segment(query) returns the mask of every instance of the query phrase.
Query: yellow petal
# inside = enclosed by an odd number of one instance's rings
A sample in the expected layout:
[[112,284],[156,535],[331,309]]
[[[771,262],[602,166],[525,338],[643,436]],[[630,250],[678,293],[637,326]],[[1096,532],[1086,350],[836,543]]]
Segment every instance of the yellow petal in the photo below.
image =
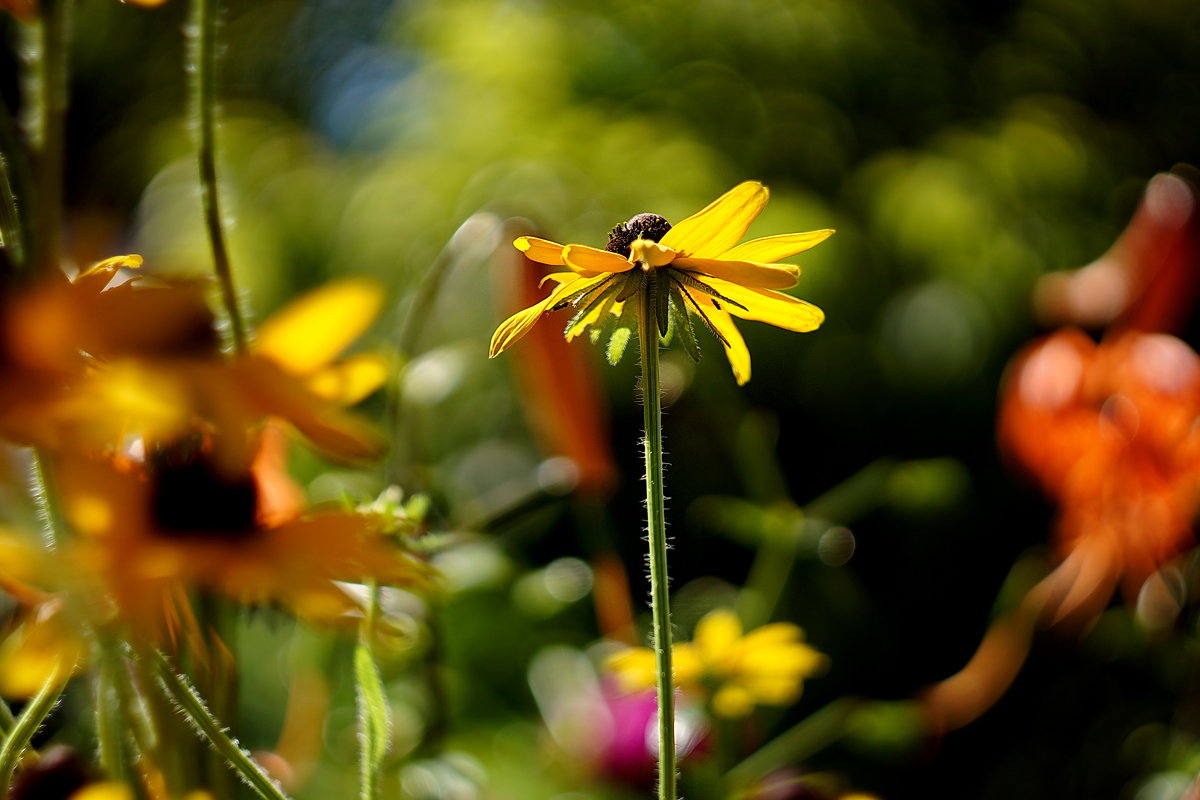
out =
[[89,784],[70,795],[69,800],[135,800],[135,796],[132,790],[124,784],[113,782],[102,782]]
[[562,254],[564,249],[563,245],[544,239],[528,236],[524,236],[514,240],[513,245],[529,259],[536,262],[556,266],[563,266]]
[[374,354],[361,354],[340,361],[315,373],[307,382],[308,387],[320,397],[342,405],[354,405],[369,395],[381,386],[387,378],[389,363],[385,357]]
[[700,683],[704,676],[704,666],[699,648],[693,642],[674,645],[672,649],[672,672],[674,685],[685,689],[689,689]]
[[824,313],[815,305],[783,293],[766,289],[747,288],[719,279],[711,278],[707,283],[727,297],[745,307],[744,309],[722,302],[721,307],[739,318],[763,322],[797,332],[807,332],[817,329],[824,320]]
[[741,244],[721,256],[722,259],[771,263],[807,250],[822,242],[835,232],[832,228],[814,231],[765,237]]
[[128,268],[135,269],[140,267],[143,263],[143,258],[135,253],[108,258],[81,272],[76,279],[87,277],[104,272],[112,272],[120,268]]
[[699,621],[694,632],[693,643],[700,651],[706,666],[719,670],[732,652],[735,645],[740,638],[743,630],[740,620],[732,610],[722,608],[710,612]]
[[576,277],[572,280],[560,283],[546,299],[511,316],[500,325],[493,335],[489,349],[489,357],[494,358],[526,335],[548,310],[564,298],[578,291],[582,291],[607,279],[609,275],[605,274],[591,278]]
[[563,263],[574,271],[585,277],[591,277],[603,273],[609,274],[627,271],[635,265],[620,254],[583,245],[573,244],[564,248],[562,255]]
[[661,239],[662,244],[677,251],[682,255],[706,258],[714,258],[728,251],[742,238],[752,222],[759,214],[767,202],[769,195],[767,188],[757,181],[748,181],[740,184],[723,195],[701,211],[683,220],[670,229]]
[[654,652],[646,648],[630,648],[616,653],[609,657],[605,663],[606,668],[616,679],[621,690],[628,692],[654,687],[656,680],[656,665]]
[[743,286],[760,288],[781,289],[789,288],[796,285],[801,269],[791,265],[782,265],[723,259],[706,259],[690,257],[676,259],[672,266],[683,270],[720,278]]
[[727,718],[738,718],[746,716],[754,709],[754,699],[750,692],[738,685],[726,685],[717,691],[712,700],[712,709],[717,716]]
[[629,261],[634,262],[640,262],[651,268],[661,267],[672,263],[676,258],[676,251],[656,241],[640,238],[630,244],[631,255]]
[[268,358],[294,374],[309,374],[329,363],[369,326],[379,312],[383,299],[383,290],[376,283],[361,279],[348,279],[331,283],[308,294],[276,313],[260,327],[254,348],[257,353]]
[[751,376],[751,360],[749,351],[740,332],[730,317],[728,313],[708,305],[705,309],[705,314],[714,327],[724,336],[728,344],[724,349],[736,381],[739,386],[747,383]]

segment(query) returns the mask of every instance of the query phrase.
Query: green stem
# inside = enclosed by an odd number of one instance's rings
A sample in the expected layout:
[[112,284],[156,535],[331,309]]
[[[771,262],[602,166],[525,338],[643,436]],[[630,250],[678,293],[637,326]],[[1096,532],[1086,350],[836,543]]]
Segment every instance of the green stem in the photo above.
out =
[[265,800],[288,800],[286,796],[274,781],[228,733],[218,720],[211,713],[189,682],[178,673],[162,653],[155,651],[152,655],[157,680],[167,698],[173,702],[195,728],[254,791]]
[[3,793],[0,797],[7,798],[9,786],[21,756],[29,744],[32,738],[55,706],[65,687],[66,677],[63,673],[71,668],[60,664],[52,673],[39,691],[16,719],[14,727],[0,746],[0,783]]
[[194,122],[198,135],[198,160],[202,203],[206,229],[212,253],[214,270],[220,286],[223,305],[228,316],[234,351],[240,354],[247,350],[246,332],[234,283],[221,217],[217,179],[215,134],[216,120],[216,35],[218,0],[192,0],[192,22],[197,37],[193,52],[191,92]]
[[15,724],[15,718],[6,701],[0,698],[0,736],[6,736],[13,728]]
[[27,132],[36,155],[35,166],[36,190],[34,204],[35,229],[33,260],[34,269],[43,273],[58,269],[61,259],[61,244],[65,127],[67,103],[67,76],[68,62],[67,43],[68,13],[71,0],[44,0],[40,7],[40,19],[35,28],[36,39],[29,46],[33,68],[27,84],[28,117]]
[[59,547],[61,525],[51,497],[49,481],[43,462],[43,455],[35,450],[31,457],[31,466],[30,489],[42,529],[42,538],[47,550],[54,551]]
[[659,800],[676,800],[676,759],[674,727],[674,699],[671,657],[672,637],[669,598],[663,480],[663,455],[661,425],[661,396],[658,353],[659,339],[653,290],[655,274],[651,272],[645,287],[639,296],[638,319],[641,356],[645,436],[644,440],[646,497],[652,612],[652,635],[657,667]]
[[759,749],[728,772],[726,777],[732,784],[749,783],[761,779],[774,770],[786,765],[801,762],[842,737],[846,732],[851,715],[862,704],[858,698],[844,696],[812,714]]
[[112,780],[121,781],[125,776],[121,709],[122,705],[118,689],[120,663],[111,645],[100,642],[97,637],[94,647],[95,658],[98,663],[95,680],[95,698],[96,730],[100,765],[107,777]]
[[368,591],[367,606],[360,626],[358,647],[355,656],[356,662],[356,698],[360,747],[359,768],[359,800],[376,800],[379,796],[379,777],[381,756],[386,752],[387,723],[382,700],[382,685],[374,655],[374,642],[376,622],[379,611],[380,596],[378,582],[370,578],[366,583]]
[[[0,248],[5,252],[0,260],[0,270],[19,270],[23,263],[24,258],[20,219],[15,197],[9,175],[8,163],[3,152],[0,152]],[[7,278],[7,275],[0,274],[0,278]]]

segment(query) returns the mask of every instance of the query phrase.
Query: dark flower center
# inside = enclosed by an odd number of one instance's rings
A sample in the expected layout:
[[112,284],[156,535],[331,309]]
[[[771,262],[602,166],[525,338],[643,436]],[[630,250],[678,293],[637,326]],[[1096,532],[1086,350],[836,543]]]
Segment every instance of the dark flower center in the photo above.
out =
[[659,241],[672,227],[670,223],[660,215],[649,213],[643,213],[632,217],[629,221],[619,224],[612,229],[608,243],[604,250],[618,253],[628,258],[630,254],[630,245],[638,238]]
[[257,531],[256,520],[258,489],[253,477],[248,473],[231,476],[223,474],[204,452],[188,452],[177,446],[155,457],[154,466],[151,511],[157,530],[172,538],[202,537],[233,541],[251,538]]

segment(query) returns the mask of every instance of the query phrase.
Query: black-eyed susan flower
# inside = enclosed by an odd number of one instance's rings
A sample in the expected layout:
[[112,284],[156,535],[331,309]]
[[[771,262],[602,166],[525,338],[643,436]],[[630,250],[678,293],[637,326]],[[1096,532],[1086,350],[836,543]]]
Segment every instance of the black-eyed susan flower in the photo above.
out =
[[78,536],[73,550],[79,574],[96,577],[96,590],[112,599],[117,616],[137,632],[156,636],[189,626],[185,589],[203,585],[245,603],[277,602],[303,618],[327,620],[350,609],[345,594],[333,581],[359,582],[369,576],[390,585],[420,585],[428,579],[428,568],[384,535],[389,523],[378,514],[334,509],[305,509],[271,487],[280,481],[280,459],[268,453],[231,472],[216,455],[217,448],[201,434],[153,449],[142,461],[91,458],[77,454],[59,454],[53,471],[65,519]]
[[[736,613],[727,609],[718,609],[709,613],[697,624],[692,642],[673,645],[672,652],[674,684],[685,692],[708,697],[713,712],[719,716],[735,718],[747,715],[758,705],[786,706],[799,698],[804,680],[820,672],[826,665],[826,657],[803,641],[803,630],[790,622],[772,623],[745,634]],[[613,655],[606,664],[621,687],[630,692],[654,686],[656,678],[655,653],[649,648],[630,648]]]
[[374,354],[337,357],[373,321],[382,303],[382,289],[367,281],[343,280],[314,291],[265,321],[254,347],[236,356],[223,356],[203,282],[147,284],[137,276],[121,282],[117,272],[141,267],[142,258],[132,255],[105,260],[69,281],[60,276],[0,300],[0,437],[53,450],[61,448],[109,450],[140,438],[145,446],[172,441],[200,427],[219,434],[220,457],[230,464],[245,463],[264,419],[277,417],[294,427],[325,454],[350,461],[372,457],[382,451],[383,440],[371,427],[344,409],[376,389],[386,377],[386,360]]
[[[659,334],[673,331],[693,358],[699,358],[691,318],[697,317],[723,345],[739,385],[750,379],[750,354],[731,317],[759,321],[802,333],[818,328],[825,316],[817,306],[778,291],[797,285],[799,266],[775,263],[809,249],[832,235],[831,229],[766,237],[738,244],[766,204],[770,192],[760,182],[742,182],[695,215],[673,225],[657,214],[640,214],[614,228],[604,250],[578,244],[563,245],[533,237],[519,237],[513,244],[533,261],[567,269],[545,277],[557,285],[546,299],[508,318],[493,334],[489,356],[498,355],[520,339],[548,313],[569,307],[575,312],[564,333],[569,340],[614,316],[620,319],[630,298],[649,293]],[[620,351],[630,334],[619,327],[609,347]]]

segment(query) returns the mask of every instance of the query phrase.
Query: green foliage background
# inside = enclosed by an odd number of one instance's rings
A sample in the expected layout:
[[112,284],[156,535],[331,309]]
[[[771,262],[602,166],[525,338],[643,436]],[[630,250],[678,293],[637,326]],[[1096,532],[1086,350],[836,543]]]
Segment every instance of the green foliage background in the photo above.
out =
[[[752,235],[835,226],[839,234],[801,259],[805,274],[796,292],[827,310],[827,325],[805,337],[745,324],[755,378],[738,392],[714,341],[697,367],[675,359],[679,394],[667,415],[668,489],[681,629],[744,577],[754,549],[730,536],[709,495],[773,500],[759,472],[776,459],[787,496],[803,505],[880,458],[910,462],[841,507],[854,522],[858,552],[844,567],[803,559],[789,582],[779,614],[801,623],[834,666],[771,731],[844,694],[898,700],[961,667],[977,645],[1004,577],[1022,552],[1045,541],[1052,512],[1001,463],[993,442],[995,395],[1006,359],[1037,332],[1028,301],[1036,277],[1096,259],[1124,227],[1148,178],[1181,162],[1200,163],[1200,6],[1190,0],[1031,0],[966,4],[916,0],[665,0],[661,2],[492,0],[230,0],[224,10],[220,157],[237,280],[258,320],[298,292],[341,274],[370,274],[388,285],[393,311],[374,331],[374,344],[391,342],[421,278],[459,226],[476,213],[525,218],[552,239],[600,244],[612,224],[646,210],[679,220],[742,179],[762,179],[774,194]],[[1014,689],[984,720],[939,742],[887,748],[866,734],[817,754],[811,764],[885,797],[1151,797],[1197,763],[1193,670],[1186,659],[1193,633],[1151,643],[1115,608],[1083,642],[1042,639]],[[104,0],[79,0],[75,24],[68,175],[70,253],[82,264],[118,252],[141,252],[151,271],[208,273],[184,103],[184,2],[149,11]],[[490,797],[540,797],[581,790],[552,769],[521,769],[541,746],[525,669],[543,644],[586,645],[598,635],[586,600],[558,605],[520,602],[521,578],[559,557],[589,555],[587,528],[564,500],[544,500],[534,512],[510,518],[460,561],[471,577],[443,612],[455,742],[490,771]],[[488,363],[485,343],[501,315],[491,296],[503,280],[482,242],[453,258],[405,390],[407,439],[397,444],[412,485],[434,496],[434,519],[450,529],[493,518],[537,485],[538,453],[506,364],[521,348]],[[638,585],[642,546],[632,365],[600,370],[622,479],[611,504],[613,542]],[[301,461],[313,495],[380,487],[381,478]],[[246,703],[247,724],[269,741],[282,701],[269,679]],[[779,432],[774,450],[746,437],[751,411]],[[0,86],[9,109],[20,106],[11,46]],[[342,778],[330,770],[305,797],[329,796]],[[353,773],[346,742],[332,742],[334,760]],[[406,698],[401,668],[388,691]],[[5,18],[0,31],[12,45],[17,25]]]

